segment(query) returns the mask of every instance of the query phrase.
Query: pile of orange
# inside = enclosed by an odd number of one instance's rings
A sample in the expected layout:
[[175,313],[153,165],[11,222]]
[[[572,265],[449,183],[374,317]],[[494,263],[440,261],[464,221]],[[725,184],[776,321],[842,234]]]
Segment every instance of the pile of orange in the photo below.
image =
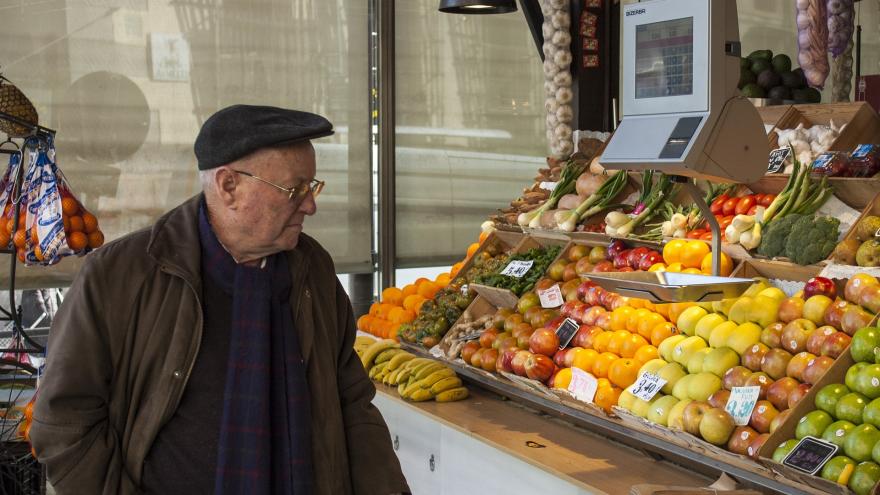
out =
[[[708,244],[700,240],[673,239],[664,246],[662,254],[664,259],[664,263],[658,263],[651,267],[651,271],[665,271],[707,275],[713,273],[711,268],[713,255]],[[720,272],[721,276],[729,276],[733,270],[733,264],[731,259],[726,253],[721,253],[721,267]]]
[[380,301],[372,304],[368,313],[360,317],[357,322],[358,329],[381,338],[390,338],[396,340],[399,327],[403,324],[414,321],[423,303],[434,298],[437,292],[448,284],[450,279],[450,274],[442,273],[433,281],[426,278],[421,278],[401,289],[394,287],[385,288],[382,292]]
[[[62,217],[66,239],[70,249],[78,253],[87,248],[94,249],[104,244],[104,236],[98,225],[97,218],[85,209],[72,196],[62,195]],[[40,248],[37,227],[34,223],[28,230],[26,220],[26,207],[21,207],[19,211],[18,226],[14,221],[11,203],[7,203],[3,212],[3,219],[0,223],[0,246],[9,248],[10,242],[15,246],[19,260],[24,263],[27,249],[33,249],[34,257],[39,261],[43,261],[43,255]]]

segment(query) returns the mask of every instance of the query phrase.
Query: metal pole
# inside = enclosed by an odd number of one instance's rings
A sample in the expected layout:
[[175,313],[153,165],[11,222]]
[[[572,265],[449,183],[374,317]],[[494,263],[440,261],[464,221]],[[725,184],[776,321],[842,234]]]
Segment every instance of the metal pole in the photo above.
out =
[[378,183],[379,223],[378,227],[379,239],[379,268],[381,279],[381,289],[393,286],[395,282],[396,239],[395,231],[396,203],[395,181],[396,177],[395,152],[395,38],[394,17],[395,7],[394,0],[378,0],[378,99],[379,103],[378,122],[378,148],[379,162]]
[[720,276],[721,258],[721,236],[720,225],[702,196],[702,193],[696,185],[688,179],[681,183],[686,192],[690,195],[695,204],[697,205],[710,227],[713,236],[711,241],[712,255],[712,276]]

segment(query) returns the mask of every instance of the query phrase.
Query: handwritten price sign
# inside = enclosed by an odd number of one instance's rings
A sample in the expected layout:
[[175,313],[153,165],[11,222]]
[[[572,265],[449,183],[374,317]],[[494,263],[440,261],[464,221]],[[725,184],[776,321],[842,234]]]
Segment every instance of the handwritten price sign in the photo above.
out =
[[505,275],[517,278],[522,278],[530,270],[534,263],[534,260],[514,260],[509,263],[501,273],[501,275]]
[[666,380],[653,373],[646,372],[639,376],[636,382],[631,386],[629,390],[634,396],[647,402],[653,399],[654,397],[662,388],[667,382]]

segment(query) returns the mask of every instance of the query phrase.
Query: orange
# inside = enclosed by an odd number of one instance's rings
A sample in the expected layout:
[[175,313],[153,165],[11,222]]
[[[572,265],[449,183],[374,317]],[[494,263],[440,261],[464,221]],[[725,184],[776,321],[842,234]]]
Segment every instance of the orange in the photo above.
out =
[[665,271],[668,272],[673,272],[675,273],[680,272],[684,269],[684,265],[680,262],[677,262],[667,265]]
[[610,341],[614,334],[613,332],[609,331],[603,331],[603,332],[596,334],[593,339],[593,349],[601,353],[606,352]]
[[397,323],[398,324],[393,324],[388,327],[388,330],[384,338],[388,338],[397,341],[398,339],[398,334],[401,324]]
[[30,231],[30,235],[31,243],[34,244],[38,244],[39,242],[38,238],[37,225],[35,224],[31,227]]
[[26,255],[26,253],[24,249],[18,249],[17,252],[17,258],[18,258],[20,262],[25,263]]
[[639,323],[644,319],[653,314],[654,313],[644,307],[637,309],[629,315],[626,325],[626,329],[631,332],[636,333],[638,330]]
[[433,299],[435,295],[440,288],[437,284],[429,280],[426,280],[417,284],[417,293],[426,299]]
[[390,304],[397,306],[401,306],[403,299],[403,294],[401,290],[395,287],[388,287],[383,290],[381,296],[382,302]]
[[357,329],[365,332],[369,331],[370,324],[373,318],[370,314],[365,314],[358,318],[357,323]]
[[655,305],[654,310],[659,314],[665,319],[669,317],[668,316],[669,304],[659,304]]
[[379,308],[377,312],[377,316],[382,319],[387,319],[390,312],[395,306],[384,302],[380,302]]
[[485,241],[489,236],[491,232],[487,231],[482,231],[479,236],[479,243],[481,243]]
[[77,214],[79,210],[79,205],[76,200],[71,197],[63,197],[61,202],[62,204],[62,211],[64,215],[72,216]]
[[594,398],[594,403],[603,409],[606,413],[612,413],[612,407],[616,405],[623,390],[621,388],[613,387],[602,387],[604,388],[598,389]]
[[372,303],[369,310],[369,314],[372,316],[378,316],[378,311],[381,303],[375,302],[373,303]]
[[474,255],[475,252],[479,249],[480,245],[479,243],[473,243],[468,246],[466,253],[466,255],[468,258]]
[[687,241],[680,239],[673,239],[664,246],[662,254],[664,260],[667,265],[675,263],[680,261],[682,251],[687,244]]
[[687,268],[683,270],[682,269],[681,273],[692,274],[696,274],[703,275],[703,272],[698,268]]
[[611,338],[608,343],[606,350],[619,356],[624,343],[632,334],[626,330],[619,330],[614,332]]
[[98,227],[98,223],[96,217],[92,214],[88,212],[83,212],[82,216],[84,227],[84,231],[87,233],[91,233],[96,231]]
[[[733,267],[731,258],[725,253],[721,253],[721,260],[720,275],[726,277],[731,274]],[[711,253],[705,255],[701,263],[700,268],[701,272],[708,275],[712,275],[712,266],[713,254]]]
[[553,388],[562,389],[567,389],[571,381],[572,377],[572,372],[570,368],[561,368],[557,373],[552,384]]
[[415,308],[420,302],[425,300],[423,297],[417,294],[412,294],[405,297],[403,301],[403,308],[415,311]]
[[435,283],[441,287],[446,287],[449,283],[451,279],[451,275],[448,273],[440,273],[435,280]]
[[407,310],[401,307],[395,307],[389,311],[387,316],[388,320],[394,323],[401,323],[405,313]]
[[64,230],[65,232],[69,232],[71,230],[71,226],[70,219],[67,215],[63,215],[62,220],[63,218]]
[[10,242],[10,238],[9,233],[2,229],[0,229],[0,248],[4,249],[8,247]]
[[33,251],[34,253],[35,258],[39,261],[43,261],[44,260],[42,251],[39,245],[37,244],[36,244]]
[[651,334],[651,345],[655,346],[659,346],[662,341],[671,336],[679,334],[679,332],[675,324],[668,322],[664,322],[654,328]]
[[649,344],[645,337],[637,334],[633,334],[623,341],[620,350],[620,356],[623,358],[632,358],[636,355],[637,351],[643,347],[648,346]]
[[82,217],[78,216],[70,216],[70,226],[71,224],[70,230],[75,231],[82,232],[84,228]]
[[604,352],[597,356],[592,369],[592,374],[598,378],[604,378],[608,377],[609,370],[613,362],[620,358],[616,355],[609,352]]
[[572,366],[587,372],[592,372],[592,369],[597,357],[599,356],[599,352],[593,349],[584,349],[575,353],[575,356],[572,363]]
[[680,252],[680,262],[687,268],[700,268],[703,259],[711,250],[707,243],[699,240],[689,240]]
[[628,306],[622,306],[612,311],[610,321],[611,330],[625,330],[629,315],[636,310]]
[[462,262],[458,262],[453,265],[450,270],[451,276],[454,278],[458,273],[464,265],[464,263]]
[[667,319],[670,321],[677,321],[680,314],[685,310],[695,304],[688,302],[684,302],[682,303],[673,303],[669,304],[667,314]]
[[627,298],[627,306],[628,306],[634,309],[639,309],[644,308],[644,300],[636,298]]
[[666,321],[661,315],[655,312],[651,312],[638,322],[637,333],[646,339],[650,339],[652,331],[656,326]]
[[104,234],[99,230],[97,230],[88,234],[88,244],[90,249],[95,249],[103,245],[104,241]]
[[612,384],[621,388],[626,388],[635,383],[641,364],[634,359],[626,358],[620,358],[611,363],[608,372],[608,377]]
[[638,361],[640,365],[645,363],[651,360],[659,357],[659,353],[658,348],[654,346],[649,344],[643,346],[638,349],[633,357],[634,360]]
[[610,381],[606,378],[598,378],[597,381],[597,389],[605,388],[609,388],[613,386]]
[[12,235],[15,230],[15,224],[16,226],[14,219],[11,218],[10,217],[6,223],[6,232]]
[[404,299],[409,296],[417,293],[417,288],[415,284],[406,284],[402,289],[402,294]]
[[13,242],[16,247],[21,249],[25,248],[27,237],[26,231],[20,229],[15,232],[13,238]]

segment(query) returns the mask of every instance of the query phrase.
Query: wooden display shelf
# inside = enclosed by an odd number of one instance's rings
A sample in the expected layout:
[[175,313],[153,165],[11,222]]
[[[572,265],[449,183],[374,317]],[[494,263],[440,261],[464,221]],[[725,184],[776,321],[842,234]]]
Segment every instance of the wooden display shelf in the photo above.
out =
[[[862,211],[871,201],[880,190],[880,178],[828,177],[828,183],[833,188],[835,196],[850,207]],[[789,179],[789,175],[781,174],[771,174],[765,176],[755,183],[748,184],[749,189],[758,194],[778,194],[785,186]]]

